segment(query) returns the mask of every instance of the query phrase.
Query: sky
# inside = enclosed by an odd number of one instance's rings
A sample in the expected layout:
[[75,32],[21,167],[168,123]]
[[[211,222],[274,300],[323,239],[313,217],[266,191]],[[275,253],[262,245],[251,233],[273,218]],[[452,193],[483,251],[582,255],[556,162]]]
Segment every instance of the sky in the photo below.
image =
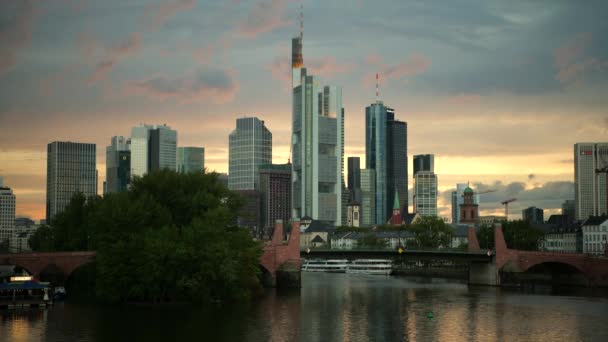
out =
[[408,123],[409,182],[412,187],[411,159],[414,154],[435,153],[435,170],[439,179],[439,214],[450,217],[450,194],[456,183],[469,182],[475,190],[498,190],[481,196],[480,215],[504,214],[500,202],[511,197],[519,200],[510,204],[510,218],[520,218],[522,209],[532,205],[545,209],[545,215],[559,213],[562,201],[574,198],[573,143],[608,140],[608,26],[606,1],[526,0],[481,0],[293,1],[281,0],[243,1],[177,0],[153,1],[1,0],[0,5],[0,174],[17,195],[17,216],[44,218],[46,183],[46,145],[54,140],[96,143],[100,187],[105,177],[105,148],[113,135],[129,136],[131,127],[140,124],[167,124],[178,131],[178,146],[204,146],[206,168],[227,173],[228,137],[238,117],[258,116],[273,133],[273,163],[286,163],[289,153],[291,109],[290,80],[290,39],[299,33],[299,6],[304,6],[304,64],[325,83],[342,87],[345,112],[345,156],[360,156],[364,165],[364,107],[375,101],[375,73],[380,75],[380,100],[395,109],[397,118]]

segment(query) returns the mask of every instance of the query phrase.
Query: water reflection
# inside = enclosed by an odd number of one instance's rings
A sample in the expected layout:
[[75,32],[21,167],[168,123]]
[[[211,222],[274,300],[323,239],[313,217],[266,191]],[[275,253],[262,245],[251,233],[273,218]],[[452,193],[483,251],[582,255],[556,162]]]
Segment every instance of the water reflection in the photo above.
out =
[[277,294],[272,292],[252,305],[240,305],[218,309],[196,309],[185,306],[148,306],[144,305],[115,307],[77,305],[72,303],[60,304],[48,310],[0,311],[0,341],[98,341],[121,340],[165,341],[182,340],[235,341],[525,341],[608,341],[608,335],[608,301],[604,298],[528,294],[510,290],[482,287],[473,287],[449,281],[338,274],[306,273],[303,277],[303,287],[300,293]]

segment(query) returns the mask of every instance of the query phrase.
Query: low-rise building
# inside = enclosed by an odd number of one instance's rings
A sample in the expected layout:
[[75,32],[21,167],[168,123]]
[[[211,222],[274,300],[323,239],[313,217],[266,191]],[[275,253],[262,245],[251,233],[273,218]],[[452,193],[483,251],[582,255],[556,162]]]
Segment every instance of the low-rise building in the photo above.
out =
[[301,250],[305,250],[309,248],[316,248],[324,246],[329,244],[329,229],[323,225],[321,221],[316,220],[312,220],[307,226],[304,232],[300,236],[300,246]]
[[377,243],[374,247],[383,247],[389,249],[397,249],[400,247],[406,247],[410,244],[408,242],[414,240],[414,234],[407,231],[384,231],[380,232],[348,232],[336,235],[331,240],[331,249],[337,249],[346,250],[358,248],[366,248],[366,240],[372,235]]
[[453,230],[453,233],[450,246],[452,248],[461,248],[467,245],[468,245],[468,232],[469,226],[467,225],[457,224],[453,224],[449,226],[451,226]]
[[608,248],[608,216],[603,215],[601,216],[590,216],[588,219],[584,220],[581,228],[582,248],[582,253],[598,255],[604,255]]
[[541,250],[553,252],[572,253],[579,253],[583,251],[577,248],[580,244],[576,242],[580,235],[579,232],[581,228],[580,225],[574,224],[568,225],[554,225],[549,231],[545,233],[544,239],[541,241],[540,248]]
[[493,225],[496,223],[498,223],[506,221],[506,217],[505,216],[495,215],[490,215],[486,216],[479,216],[477,221],[479,226],[488,225]]

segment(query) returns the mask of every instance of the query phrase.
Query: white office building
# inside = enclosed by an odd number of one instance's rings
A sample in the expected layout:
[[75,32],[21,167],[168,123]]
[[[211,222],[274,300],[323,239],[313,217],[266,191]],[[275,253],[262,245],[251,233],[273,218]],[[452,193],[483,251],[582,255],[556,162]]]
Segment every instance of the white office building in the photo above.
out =
[[437,175],[432,171],[420,171],[414,175],[414,212],[422,216],[438,216],[437,203],[438,184]]
[[583,222],[581,229],[582,233],[582,252],[586,254],[603,255],[608,247],[608,216],[591,216]]
[[15,220],[15,216],[16,198],[12,190],[8,187],[0,185],[0,243],[3,243],[9,245],[11,239],[14,233]]
[[608,213],[606,173],[597,173],[596,170],[608,167],[608,143],[576,143],[574,147],[575,179],[575,214],[577,220],[583,220],[591,216],[596,216]]
[[362,169],[360,178],[361,180],[361,225],[365,227],[373,226],[376,222],[376,215],[375,211],[376,205],[375,201],[376,197],[376,187],[376,178],[374,169]]

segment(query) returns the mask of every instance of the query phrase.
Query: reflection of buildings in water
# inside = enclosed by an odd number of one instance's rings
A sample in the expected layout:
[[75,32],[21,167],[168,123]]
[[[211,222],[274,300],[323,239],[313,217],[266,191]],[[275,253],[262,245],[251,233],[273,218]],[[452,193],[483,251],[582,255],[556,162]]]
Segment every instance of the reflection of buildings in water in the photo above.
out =
[[[266,341],[294,341],[298,339],[300,327],[300,296],[296,295],[290,295],[280,296],[276,293],[265,295],[267,296],[260,308],[261,313],[258,317],[267,318],[266,322],[256,322],[256,325],[266,325],[268,329],[263,329],[263,331],[268,331],[269,335]],[[252,336],[258,339],[259,336]]]
[[413,304],[416,299],[416,294],[415,290],[410,288],[407,291],[408,306],[407,307],[405,327],[407,334],[407,340],[413,342],[417,342],[416,328],[417,322],[417,318],[416,311]]

